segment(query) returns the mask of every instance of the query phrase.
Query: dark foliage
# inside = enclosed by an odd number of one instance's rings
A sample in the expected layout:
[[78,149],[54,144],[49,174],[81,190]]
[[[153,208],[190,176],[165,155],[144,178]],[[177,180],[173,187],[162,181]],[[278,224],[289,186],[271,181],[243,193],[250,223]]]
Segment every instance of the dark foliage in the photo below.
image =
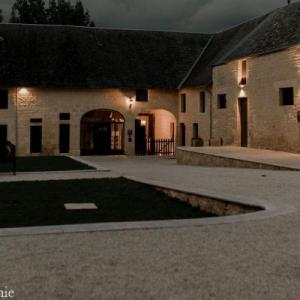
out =
[[1,8],[0,11],[0,24],[3,20],[3,16]]
[[78,0],[74,6],[70,1],[66,0],[50,0],[47,8],[44,0],[16,0],[12,7],[10,22],[12,23],[35,24],[51,24],[66,25],[89,26],[94,27],[94,22],[90,20],[89,12],[84,8],[82,2]]

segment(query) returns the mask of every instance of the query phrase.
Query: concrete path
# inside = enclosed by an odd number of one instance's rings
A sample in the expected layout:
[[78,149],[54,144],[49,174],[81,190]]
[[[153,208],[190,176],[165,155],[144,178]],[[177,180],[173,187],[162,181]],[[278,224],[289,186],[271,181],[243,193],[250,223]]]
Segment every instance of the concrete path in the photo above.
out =
[[273,207],[292,207],[294,212],[275,216],[243,222],[211,225],[207,224],[191,227],[164,228],[145,230],[118,231],[14,237],[0,237],[0,290],[2,285],[14,290],[18,299],[157,299],[177,299],[264,300],[299,299],[300,287],[300,172],[233,169],[207,168],[176,165],[174,160],[143,158],[125,158],[112,159],[92,157],[85,159],[91,163],[112,170],[111,174],[115,176],[122,175],[192,190],[227,195],[238,198],[264,202]]
[[264,165],[268,165],[280,167],[289,169],[300,170],[300,154],[296,154],[284,152],[267,150],[248,148],[237,147],[231,146],[225,146],[221,147],[183,147],[179,149],[191,152],[219,157],[228,158],[232,159],[252,162]]

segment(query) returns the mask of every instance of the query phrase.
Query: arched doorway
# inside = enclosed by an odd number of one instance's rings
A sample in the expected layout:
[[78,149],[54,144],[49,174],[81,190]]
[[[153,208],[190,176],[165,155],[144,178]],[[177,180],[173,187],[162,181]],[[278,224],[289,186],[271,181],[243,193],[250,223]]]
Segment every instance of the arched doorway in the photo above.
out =
[[149,109],[144,112],[137,115],[135,122],[135,151],[136,155],[149,155],[170,156],[175,154],[176,142],[176,119],[174,115],[170,112],[166,110],[162,109]]
[[84,115],[81,120],[81,155],[117,155],[124,154],[124,127],[125,119],[122,114],[116,111],[104,109],[99,109],[88,112]]

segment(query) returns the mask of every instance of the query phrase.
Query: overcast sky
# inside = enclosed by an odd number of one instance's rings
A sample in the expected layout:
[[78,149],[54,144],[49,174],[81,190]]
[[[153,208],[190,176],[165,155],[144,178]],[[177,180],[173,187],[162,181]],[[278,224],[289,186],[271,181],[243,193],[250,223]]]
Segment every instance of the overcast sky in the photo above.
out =
[[[196,32],[215,32],[224,29],[268,12],[287,3],[287,0],[81,0],[90,13],[97,26],[102,27],[165,30]],[[3,9],[5,17],[9,15],[10,9],[14,0],[0,0],[0,9]]]

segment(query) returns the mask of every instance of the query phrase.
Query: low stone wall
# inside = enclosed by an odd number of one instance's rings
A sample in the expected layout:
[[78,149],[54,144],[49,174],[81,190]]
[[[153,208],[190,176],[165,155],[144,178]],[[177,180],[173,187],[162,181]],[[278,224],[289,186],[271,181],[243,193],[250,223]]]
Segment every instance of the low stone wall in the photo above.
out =
[[273,170],[285,170],[294,171],[294,169],[290,168],[283,167],[265,164],[263,163],[249,161],[241,160],[227,157],[223,157],[215,155],[196,152],[181,149],[177,149],[176,156],[178,164],[185,165],[203,166],[214,167],[242,168],[258,169]]
[[202,211],[208,213],[218,216],[223,216],[236,215],[255,212],[263,209],[262,208],[243,204],[236,203],[228,201],[194,194],[183,192],[178,191],[165,188],[156,188],[160,191],[172,198],[175,198],[187,203],[194,207],[198,208]]

